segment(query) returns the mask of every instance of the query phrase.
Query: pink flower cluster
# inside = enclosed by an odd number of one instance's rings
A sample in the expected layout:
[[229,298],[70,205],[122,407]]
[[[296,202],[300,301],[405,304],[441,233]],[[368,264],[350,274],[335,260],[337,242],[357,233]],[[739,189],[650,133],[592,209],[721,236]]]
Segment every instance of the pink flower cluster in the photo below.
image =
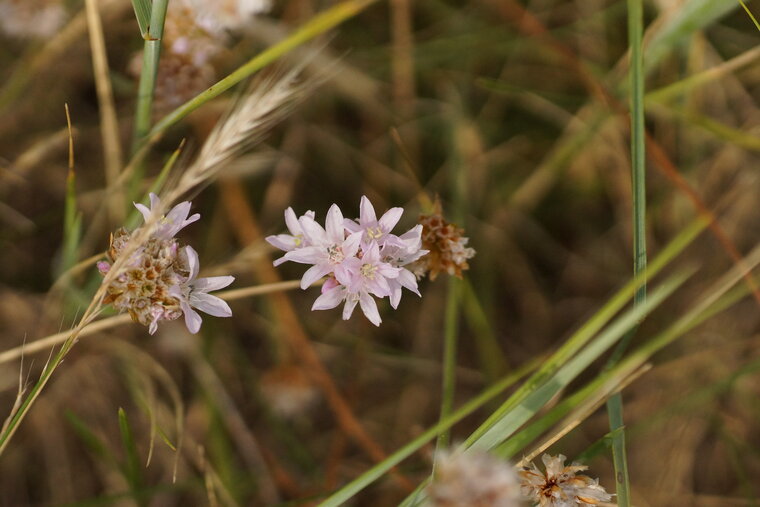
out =
[[360,206],[360,216],[358,220],[345,219],[339,207],[333,204],[328,211],[324,228],[316,222],[314,211],[308,211],[299,218],[291,208],[285,210],[285,220],[290,234],[271,235],[265,239],[275,247],[286,252],[284,256],[274,262],[275,267],[286,261],[313,265],[305,272],[300,285],[304,290],[323,277],[329,276],[322,288],[322,293],[313,304],[312,310],[325,310],[334,308],[343,302],[343,320],[349,319],[358,303],[366,317],[377,326],[382,322],[373,296],[380,298],[389,297],[392,308],[397,308],[404,287],[419,295],[416,278],[405,266],[417,260],[428,252],[421,248],[422,225],[418,225],[400,236],[391,233],[403,213],[403,209],[398,207],[390,209],[379,220],[367,196],[362,196]]
[[[199,260],[197,252],[190,246],[181,247],[175,236],[181,229],[199,219],[200,214],[189,215],[192,203],[185,201],[175,206],[168,214],[152,219],[160,207],[160,200],[155,194],[150,193],[151,208],[141,204],[134,204],[142,215],[146,223],[155,222],[150,237],[131,254],[124,266],[107,287],[104,302],[112,304],[120,312],[127,311],[133,320],[149,327],[149,334],[155,334],[159,322],[175,320],[184,315],[185,324],[191,333],[198,333],[203,319],[194,309],[219,317],[230,317],[233,313],[225,301],[208,293],[229,286],[235,279],[231,276],[198,278]],[[98,270],[105,276],[110,270],[136,232],[130,233],[121,227],[112,237],[107,255],[108,261],[97,262]]]

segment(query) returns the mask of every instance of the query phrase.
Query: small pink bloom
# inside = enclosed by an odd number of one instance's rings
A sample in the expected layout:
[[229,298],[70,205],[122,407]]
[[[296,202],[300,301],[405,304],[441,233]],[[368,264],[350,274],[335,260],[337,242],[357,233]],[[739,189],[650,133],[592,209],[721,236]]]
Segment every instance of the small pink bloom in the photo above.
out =
[[189,331],[194,334],[198,332],[201,326],[202,318],[193,308],[200,310],[210,315],[220,317],[230,317],[232,312],[228,304],[223,300],[207,293],[229,286],[234,280],[233,276],[222,276],[203,278],[196,278],[199,271],[199,261],[197,252],[191,246],[186,246],[184,250],[190,272],[186,281],[179,286],[173,286],[170,291],[171,295],[180,300],[180,305],[185,316],[185,322]]
[[[265,238],[266,241],[275,247],[286,252],[305,247],[310,246],[310,242],[305,238],[303,230],[292,208],[288,207],[285,211],[285,221],[290,234],[286,234],[272,235]],[[274,261],[274,266],[277,266],[288,260],[283,256]],[[307,217],[313,220],[315,215],[314,211],[307,211],[303,217]]]
[[[171,239],[184,227],[200,219],[200,214],[196,213],[188,217],[190,211],[191,205],[190,201],[185,201],[178,204],[170,210],[168,214],[161,216],[157,221],[153,235],[158,238],[165,239]],[[147,224],[160,207],[160,199],[155,193],[149,193],[151,207],[149,208],[140,203],[133,203],[143,216]]]
[[403,212],[403,208],[395,207],[389,210],[378,220],[373,206],[366,196],[362,196],[360,204],[360,216],[358,224],[352,220],[346,219],[344,223],[345,228],[351,232],[363,232],[362,243],[362,248],[368,247],[372,242],[376,242],[381,246],[390,243],[396,243],[397,237],[390,233],[400,219]]

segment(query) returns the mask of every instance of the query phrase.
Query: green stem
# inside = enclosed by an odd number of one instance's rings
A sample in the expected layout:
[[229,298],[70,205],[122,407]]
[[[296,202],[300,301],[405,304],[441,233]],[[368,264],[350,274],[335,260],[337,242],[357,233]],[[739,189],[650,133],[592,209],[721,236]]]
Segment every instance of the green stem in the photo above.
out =
[[[646,231],[646,200],[645,173],[646,165],[644,119],[644,81],[642,48],[643,26],[643,11],[642,0],[627,0],[629,43],[631,49],[630,62],[630,72],[631,98],[630,102],[633,220],[633,255],[634,273],[636,277],[646,272],[647,266]],[[617,504],[622,507],[630,507],[630,483],[627,462],[622,395],[618,392],[609,398],[607,405],[609,424],[612,435],[612,450],[616,481]],[[607,366],[612,367],[619,361],[636,330],[632,330],[618,345]],[[642,282],[636,289],[634,295],[634,307],[642,305],[646,300],[646,284]]]
[[[440,415],[440,420],[444,420],[452,413],[456,384],[457,346],[459,315],[460,281],[455,278],[449,278],[445,318],[444,331],[443,371],[442,382],[442,395]],[[436,445],[439,450],[448,447],[450,442],[450,432],[448,429],[439,434]]]
[[169,0],[153,0],[149,28],[145,38],[142,67],[140,76],[135,117],[134,135],[133,139],[132,152],[136,152],[144,138],[150,130],[151,124],[153,98],[161,50],[161,40],[163,36],[164,24]]

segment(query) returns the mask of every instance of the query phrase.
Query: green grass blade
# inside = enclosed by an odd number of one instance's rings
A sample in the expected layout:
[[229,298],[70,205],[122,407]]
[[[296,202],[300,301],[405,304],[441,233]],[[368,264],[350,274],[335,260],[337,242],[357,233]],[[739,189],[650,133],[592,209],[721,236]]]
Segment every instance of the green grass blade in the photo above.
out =
[[150,132],[149,137],[158,136],[167,129],[210,100],[216,97],[248,77],[270,64],[297,47],[337,26],[361,12],[377,0],[349,0],[340,3],[315,16],[287,38],[264,51],[200,94],[170,113],[157,123]]
[[64,414],[67,421],[76,434],[88,449],[97,457],[106,461],[112,465],[116,466],[116,459],[101,439],[90,430],[86,423],[70,410],[66,410]]
[[[185,141],[183,140],[178,147],[172,154],[164,165],[159,174],[141,200],[143,204],[149,205],[149,193],[159,194],[171,171],[175,165],[184,147]],[[128,216],[125,222],[125,227],[130,230],[134,229],[138,226],[142,216],[134,206],[130,203],[129,208]]]
[[[459,306],[461,290],[461,282],[457,279],[451,278],[449,279],[444,326],[444,345],[443,364],[442,397],[440,416],[441,421],[450,415],[453,407],[456,384],[457,351],[459,316]],[[450,434],[447,430],[439,434],[436,445],[436,449],[440,450],[449,446]]]
[[[629,104],[630,112],[633,224],[633,269],[635,278],[646,272],[647,264],[646,231],[646,171],[644,97],[644,75],[642,45],[643,37],[643,7],[642,0],[628,0],[628,33],[630,52],[630,100]],[[612,395],[607,402],[609,425],[612,435],[612,452],[615,471],[617,503],[622,507],[630,507],[630,483],[627,462],[626,441],[622,394],[618,392]],[[627,336],[622,339],[608,363],[608,367],[614,366],[624,353],[636,330],[632,329]],[[646,284],[638,287],[634,296],[634,309],[645,305],[647,294]]]
[[695,32],[713,23],[739,6],[736,0],[690,0],[684,4],[673,17],[669,18],[653,36],[647,47],[645,67],[646,74],[655,68],[673,48],[684,41]]
[[753,22],[758,30],[759,32],[760,30],[760,24],[757,20],[744,2],[743,0],[739,0],[739,2]]
[[[564,364],[580,350],[631,298],[635,289],[641,284],[641,279],[636,278],[627,284],[609,299],[607,303],[579,328],[528,381],[515,392],[508,402],[503,405],[489,417],[483,425],[471,435],[470,442],[477,440],[490,426],[500,419],[530,393],[546,381]],[[641,276],[648,279],[654,276],[689,244],[707,226],[707,221],[699,218],[687,227],[649,264],[647,273]]]
[[118,411],[119,426],[122,440],[122,444],[125,450],[126,456],[123,469],[127,481],[134,492],[138,492],[142,486],[142,479],[140,471],[140,464],[139,455],[134,441],[133,436],[125,411],[120,407]]
[[[152,114],[153,97],[157,75],[161,49],[161,40],[163,36],[164,23],[168,5],[168,0],[154,0],[151,9],[149,29],[143,36],[144,40],[143,59],[138,89],[133,142],[133,153],[137,152],[141,142],[150,129]],[[140,177],[139,171],[135,171],[135,177]]]
[[145,38],[149,30],[151,14],[151,0],[131,0],[132,5],[134,10],[142,37]]
[[381,477],[395,466],[425,445],[439,434],[487,403],[515,383],[522,377],[534,369],[537,365],[537,361],[533,361],[505,377],[500,381],[466,403],[446,418],[440,421],[419,436],[361,475],[337,491],[320,503],[320,507],[333,507],[341,505],[349,500],[360,491]]
[[468,438],[464,444],[468,447],[489,450],[501,444],[548,403],[551,399],[605,352],[644,317],[682,284],[687,276],[679,275],[668,280],[655,290],[647,301],[631,309],[618,318],[585,348],[577,353],[559,369],[550,379],[526,393],[519,402],[508,400],[504,404],[510,407],[499,419],[491,424],[484,430],[480,427],[475,434],[480,435],[476,438]]

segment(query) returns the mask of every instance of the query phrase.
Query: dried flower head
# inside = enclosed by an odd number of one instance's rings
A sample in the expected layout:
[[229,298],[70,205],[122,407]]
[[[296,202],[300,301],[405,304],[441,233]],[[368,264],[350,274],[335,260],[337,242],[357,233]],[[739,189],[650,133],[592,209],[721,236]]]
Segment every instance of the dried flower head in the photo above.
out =
[[[175,320],[184,314],[187,327],[190,332],[197,333],[201,324],[201,318],[192,308],[198,309],[214,316],[231,317],[231,311],[226,302],[207,293],[228,286],[235,278],[228,276],[197,278],[199,262],[197,253],[190,246],[180,247],[175,236],[181,229],[199,219],[199,214],[189,215],[191,203],[186,201],[177,205],[167,214],[158,219],[148,239],[131,254],[124,266],[107,287],[104,303],[109,303],[121,312],[127,311],[133,320],[149,327],[149,334],[155,333],[159,322]],[[127,248],[129,241],[139,230],[132,233],[121,227],[112,235],[107,255],[108,261],[97,262],[98,270],[105,275],[110,271],[112,266]],[[160,201],[155,194],[150,194],[151,208],[135,203],[147,223],[153,219],[153,215],[160,206]]]
[[419,295],[416,278],[405,266],[425,255],[427,251],[421,248],[421,228],[417,226],[399,237],[391,233],[403,213],[403,208],[394,208],[388,211],[378,220],[373,207],[369,200],[363,195],[360,205],[360,216],[358,221],[345,219],[339,207],[333,203],[327,214],[325,228],[316,222],[314,212],[309,211],[298,219],[290,207],[285,212],[285,221],[291,234],[282,234],[266,237],[269,243],[287,253],[273,263],[279,266],[284,260],[313,265],[305,272],[300,285],[304,290],[325,276],[329,277],[322,288],[322,294],[314,303],[312,310],[332,309],[344,302],[343,320],[349,319],[358,303],[367,318],[375,325],[379,325],[381,320],[374,296],[380,298],[389,297],[393,308],[397,308],[403,287]]
[[60,0],[0,0],[0,29],[7,35],[18,39],[47,38],[55,34],[63,24],[66,18],[66,12]]
[[429,506],[437,507],[517,507],[520,503],[520,489],[517,476],[512,465],[484,452],[472,450],[465,452],[441,452],[436,454],[436,468],[433,480],[427,489]]
[[[229,41],[229,34],[238,31],[248,23],[252,16],[267,11],[271,6],[269,0],[219,0],[212,2],[205,0],[173,0],[169,3],[165,22],[163,38],[163,48],[156,79],[153,109],[159,115],[164,114],[179,106],[202,92],[214,83],[217,75],[213,62],[224,52]],[[142,66],[142,53],[137,53],[133,58],[130,65],[130,72],[135,76],[139,76]]]
[[470,238],[462,236],[464,230],[451,223],[447,222],[443,217],[440,201],[436,200],[432,214],[420,215],[419,222],[422,226],[422,248],[429,251],[428,255],[411,265],[410,268],[418,279],[428,274],[431,280],[435,280],[440,272],[444,272],[452,276],[462,277],[462,270],[470,269],[467,260],[473,257],[476,253],[474,249],[466,246]]
[[598,483],[598,479],[592,479],[584,475],[577,475],[577,472],[587,470],[587,466],[576,464],[565,466],[565,455],[560,455],[553,457],[545,453],[542,458],[546,471],[544,475],[533,463],[531,468],[525,468],[520,472],[522,493],[537,505],[544,507],[569,507],[597,505],[601,502],[607,502],[613,497]]

